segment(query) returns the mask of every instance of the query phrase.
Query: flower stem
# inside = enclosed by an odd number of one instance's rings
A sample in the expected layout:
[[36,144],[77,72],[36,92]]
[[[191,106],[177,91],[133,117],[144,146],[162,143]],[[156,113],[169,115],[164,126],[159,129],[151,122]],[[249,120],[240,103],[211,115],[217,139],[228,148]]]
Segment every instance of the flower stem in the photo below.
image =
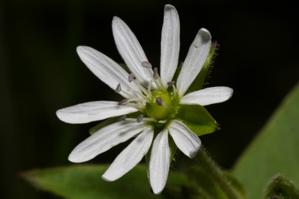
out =
[[211,157],[208,154],[206,150],[202,147],[197,156],[197,161],[198,159],[199,163],[212,178],[219,186],[229,199],[244,199],[244,197],[233,187],[231,183],[224,174],[224,173]]

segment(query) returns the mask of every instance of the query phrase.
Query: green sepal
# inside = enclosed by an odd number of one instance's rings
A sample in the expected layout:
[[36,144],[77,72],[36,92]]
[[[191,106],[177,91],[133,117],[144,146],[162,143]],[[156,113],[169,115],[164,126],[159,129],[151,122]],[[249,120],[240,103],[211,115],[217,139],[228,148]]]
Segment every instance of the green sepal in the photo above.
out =
[[216,42],[212,44],[209,54],[200,72],[189,88],[187,92],[190,92],[202,89],[202,88],[207,80],[208,77],[213,67],[212,65],[217,54],[217,48],[218,44]]
[[199,105],[181,105],[180,109],[176,117],[180,120],[184,122],[184,124],[188,126],[193,132],[200,136],[202,135],[211,133],[217,130],[218,126],[217,122],[205,108]]
[[285,177],[280,175],[276,175],[271,181],[266,190],[265,199],[299,199],[299,191],[294,185],[294,184]]

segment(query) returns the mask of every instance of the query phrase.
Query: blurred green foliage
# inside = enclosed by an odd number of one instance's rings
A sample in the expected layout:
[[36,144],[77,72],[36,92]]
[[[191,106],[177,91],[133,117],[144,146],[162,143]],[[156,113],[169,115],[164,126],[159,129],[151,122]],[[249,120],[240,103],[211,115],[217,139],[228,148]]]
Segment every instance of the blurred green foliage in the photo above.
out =
[[283,102],[269,122],[250,145],[235,166],[234,173],[244,185],[248,191],[249,198],[262,198],[266,186],[268,182],[274,175],[281,174],[293,181],[295,186],[299,187],[299,173],[298,169],[299,161],[299,147],[298,143],[299,139],[299,125],[298,121],[299,115],[299,85],[298,85]]
[[[107,165],[85,165],[83,166],[76,166],[64,167],[41,170],[36,170],[23,174],[27,179],[38,188],[47,191],[54,193],[67,199],[117,199],[121,198],[126,199],[135,199],[166,198],[162,195],[156,196],[151,192],[149,183],[148,183],[146,171],[146,167],[140,166],[135,167],[131,172],[121,179],[114,182],[106,182],[99,177],[107,169]],[[183,195],[180,185],[187,182],[185,177],[176,173],[171,173],[169,180],[169,185],[170,189],[178,190]]]

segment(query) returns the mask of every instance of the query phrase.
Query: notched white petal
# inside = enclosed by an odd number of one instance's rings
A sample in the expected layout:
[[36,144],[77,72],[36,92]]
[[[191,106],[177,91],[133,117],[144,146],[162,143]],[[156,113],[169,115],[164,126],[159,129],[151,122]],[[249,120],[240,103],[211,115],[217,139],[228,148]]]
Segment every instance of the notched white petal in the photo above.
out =
[[182,104],[197,104],[203,106],[224,102],[231,98],[231,97],[233,93],[233,89],[228,87],[218,86],[220,87],[213,87],[207,88],[193,92],[189,93],[182,98],[181,101]]
[[175,120],[170,124],[169,129],[170,135],[171,135],[176,145],[184,154],[190,158],[192,158],[195,156],[199,149],[201,145],[201,142],[198,136],[193,133],[188,127],[180,121],[176,120]]
[[133,120],[122,120],[124,121],[117,122],[100,129],[94,133],[85,140],[78,145],[74,149],[69,156],[69,161],[76,163],[84,162],[92,159],[96,156],[102,153],[123,142],[124,142],[138,134],[146,128],[144,123],[138,123]]
[[118,50],[120,54],[124,60],[126,64],[133,74],[142,82],[147,82],[151,80],[152,74],[151,69],[142,66],[142,63],[148,63],[148,60],[141,46],[133,32],[130,29],[125,22],[118,17],[114,17],[112,23],[112,27],[114,39]]
[[80,104],[61,109],[56,112],[57,117],[62,121],[68,123],[74,124],[87,123],[95,121],[97,121],[105,119],[112,117],[119,116],[131,113],[138,111],[138,110],[132,107],[124,105],[119,105],[119,102],[109,101],[94,101],[92,102],[88,102]]
[[180,95],[182,96],[187,90],[201,70],[205,62],[207,57],[208,57],[211,46],[211,36],[208,30],[203,28],[198,31],[198,32],[193,42],[190,47],[188,52],[177,80],[177,87]]
[[156,137],[153,144],[151,154],[149,168],[149,174],[150,182],[152,189],[155,194],[158,194],[162,192],[166,184],[168,176],[170,163],[170,150],[168,142],[168,134],[167,130],[163,130],[165,131],[160,132]]
[[162,82],[167,88],[167,83],[171,81],[175,73],[178,64],[180,45],[180,25],[179,16],[175,7],[169,4],[165,6],[164,11],[164,19],[162,28],[161,47],[161,54],[160,73]]
[[112,181],[116,180],[124,175],[139,163],[148,151],[151,145],[153,137],[153,132],[151,128],[148,128],[138,135],[117,157],[103,175],[102,178],[108,181]]
[[107,85],[114,90],[120,85],[122,89],[119,92],[122,96],[128,98],[135,93],[140,93],[138,86],[134,82],[130,82],[127,80],[129,75],[121,66],[108,57],[102,53],[90,47],[84,46],[77,46],[77,52],[80,58],[85,65],[102,81]]

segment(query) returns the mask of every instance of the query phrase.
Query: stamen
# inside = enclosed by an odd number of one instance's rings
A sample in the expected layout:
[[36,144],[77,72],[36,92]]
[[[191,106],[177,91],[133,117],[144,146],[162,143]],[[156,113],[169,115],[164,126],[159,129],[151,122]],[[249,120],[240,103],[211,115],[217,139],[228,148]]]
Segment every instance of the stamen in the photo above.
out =
[[148,61],[144,61],[140,64],[144,67],[147,68],[152,68],[151,62],[150,64]]
[[132,72],[130,75],[129,73],[128,80],[130,82],[131,82],[136,79],[136,78]]
[[167,83],[168,87],[171,87],[175,85],[175,81],[170,81]]
[[118,94],[121,90],[121,86],[120,83],[119,83],[116,88],[115,90]]
[[159,75],[158,69],[156,66],[153,70],[153,80],[156,86],[162,88],[164,88],[163,84]]
[[162,98],[158,97],[156,99],[156,103],[161,106],[163,105],[163,101]]
[[122,105],[126,104],[129,100],[128,99],[124,99],[120,101],[119,100],[118,105]]
[[141,115],[140,115],[136,118],[137,120],[137,122],[142,122],[144,117],[142,113]]
[[156,66],[154,69],[154,74],[153,75],[154,79],[158,79],[159,77],[158,68]]

